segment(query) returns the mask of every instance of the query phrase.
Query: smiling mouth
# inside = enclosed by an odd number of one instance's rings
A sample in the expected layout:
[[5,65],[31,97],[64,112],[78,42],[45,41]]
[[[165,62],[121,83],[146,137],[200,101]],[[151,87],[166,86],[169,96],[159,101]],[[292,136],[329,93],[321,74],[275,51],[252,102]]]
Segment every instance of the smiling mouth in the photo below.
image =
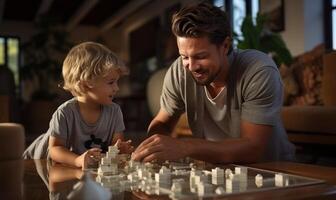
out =
[[199,72],[201,73],[197,72],[193,72],[194,77],[197,78],[202,78],[205,74],[205,72]]

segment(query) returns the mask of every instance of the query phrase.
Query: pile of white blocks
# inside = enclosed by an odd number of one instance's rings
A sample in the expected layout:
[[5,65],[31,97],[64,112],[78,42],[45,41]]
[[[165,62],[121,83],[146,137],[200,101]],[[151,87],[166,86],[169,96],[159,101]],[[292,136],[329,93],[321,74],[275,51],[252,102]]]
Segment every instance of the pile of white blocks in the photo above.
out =
[[226,191],[227,193],[231,193],[237,191],[238,191],[242,192],[247,190],[247,167],[235,167],[235,173],[233,173],[228,170],[226,174]]
[[164,166],[163,165],[159,171],[159,173],[155,173],[155,181],[159,187],[166,187],[164,188],[170,187],[171,183],[171,170]]
[[118,147],[116,146],[110,146],[108,147],[108,151],[105,156],[106,157],[101,158],[100,167],[99,165],[98,171],[98,175],[103,176],[114,175],[118,173],[118,161],[117,156],[119,152]]

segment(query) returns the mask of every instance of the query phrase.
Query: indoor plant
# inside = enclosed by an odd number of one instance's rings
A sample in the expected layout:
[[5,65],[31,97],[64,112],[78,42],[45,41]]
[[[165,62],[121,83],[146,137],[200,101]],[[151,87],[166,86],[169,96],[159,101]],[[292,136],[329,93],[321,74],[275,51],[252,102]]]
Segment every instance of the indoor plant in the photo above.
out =
[[279,67],[282,63],[289,67],[293,59],[292,56],[287,47],[285,43],[280,35],[269,30],[266,25],[267,17],[258,13],[254,24],[253,18],[249,15],[244,18],[242,23],[241,30],[242,34],[239,38],[235,33],[235,38],[237,41],[237,47],[240,49],[256,49],[271,55],[274,60]]

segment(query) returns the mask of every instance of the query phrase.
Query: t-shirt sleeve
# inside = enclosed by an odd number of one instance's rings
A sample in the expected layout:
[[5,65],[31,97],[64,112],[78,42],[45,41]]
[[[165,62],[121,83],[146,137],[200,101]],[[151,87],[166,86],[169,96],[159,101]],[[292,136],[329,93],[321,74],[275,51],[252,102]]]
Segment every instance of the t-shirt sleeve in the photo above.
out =
[[258,124],[271,125],[275,125],[279,119],[280,112],[282,104],[282,99],[283,91],[281,79],[278,71],[272,67],[264,67],[252,75],[246,82],[246,86],[243,91],[243,98],[244,100],[242,106],[242,119],[250,122]]
[[68,129],[66,116],[63,110],[61,109],[57,109],[52,116],[52,117],[49,124],[48,134],[49,134],[64,141],[67,141],[68,137]]
[[163,108],[168,114],[173,115],[177,114],[178,115],[184,112],[185,106],[184,102],[182,98],[181,91],[182,85],[181,87],[182,77],[181,79],[182,74],[181,69],[178,68],[182,66],[178,65],[179,60],[178,60],[173,63],[173,64],[168,70],[166,74],[164,79],[160,102],[161,108]]
[[123,116],[120,106],[115,107],[117,108],[116,111],[115,126],[115,133],[121,133],[125,131],[125,127],[124,123]]

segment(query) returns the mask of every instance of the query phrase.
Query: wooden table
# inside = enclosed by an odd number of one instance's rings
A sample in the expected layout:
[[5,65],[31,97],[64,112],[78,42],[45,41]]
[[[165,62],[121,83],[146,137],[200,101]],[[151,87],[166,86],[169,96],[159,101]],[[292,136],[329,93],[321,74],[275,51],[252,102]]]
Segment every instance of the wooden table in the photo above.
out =
[[[3,199],[14,199],[10,197],[24,196],[24,199],[47,199],[52,198],[65,199],[67,194],[70,192],[73,186],[78,180],[77,178],[81,176],[82,170],[63,166],[54,167],[46,164],[46,160],[25,160],[23,161],[0,162],[1,178],[0,184],[1,197],[9,197]],[[306,186],[258,192],[227,196],[222,199],[244,199],[248,200],[261,199],[317,199],[336,199],[336,168],[326,167],[296,163],[284,162],[270,162],[268,163],[263,163],[251,164],[247,166],[263,169],[305,176],[324,180],[327,182],[319,184]],[[170,199],[166,196],[148,196],[144,194],[125,192],[123,199]],[[20,190],[23,186],[23,194],[20,194]]]

